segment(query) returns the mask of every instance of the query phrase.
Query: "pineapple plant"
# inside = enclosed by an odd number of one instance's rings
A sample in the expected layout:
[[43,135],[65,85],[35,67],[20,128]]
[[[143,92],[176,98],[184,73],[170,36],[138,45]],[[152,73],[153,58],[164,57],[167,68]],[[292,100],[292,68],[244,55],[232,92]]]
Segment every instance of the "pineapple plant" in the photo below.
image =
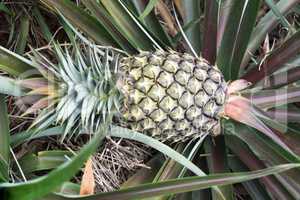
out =
[[[0,69],[18,78],[0,76],[0,93],[17,96],[21,102],[28,102],[29,106],[22,117],[32,113],[38,113],[29,130],[11,135],[7,126],[6,107],[3,96],[0,96],[0,126],[3,130],[0,135],[0,192],[0,197],[6,199],[67,199],[71,198],[100,199],[141,199],[155,196],[155,199],[192,199],[200,197],[204,199],[297,199],[300,194],[299,169],[298,106],[300,90],[297,82],[299,71],[296,66],[300,47],[299,42],[300,36],[297,23],[298,0],[281,0],[276,3],[268,0],[236,1],[192,1],[132,1],[122,0],[76,1],[77,5],[68,0],[41,0],[39,6],[57,16],[66,33],[68,44],[56,41],[40,49],[32,49],[23,57],[0,46]],[[100,144],[106,135],[145,143],[163,154],[154,155],[150,162],[151,170],[142,169],[135,174],[116,191],[99,193],[89,197],[78,197],[79,191],[72,191],[79,185],[68,182]],[[60,152],[50,150],[27,156],[15,156],[14,151],[19,153],[19,146],[46,136],[60,136],[62,143],[79,133],[95,134],[89,142],[69,160],[74,153],[71,149]],[[37,70],[32,77],[25,77],[27,69]],[[288,34],[277,34],[274,28],[289,30]],[[92,170],[90,165],[84,171]],[[187,177],[196,173],[197,177]],[[48,37],[50,42],[56,39]],[[94,191],[93,187],[85,191]],[[275,50],[270,43],[274,42]],[[60,185],[60,191],[55,190]]]

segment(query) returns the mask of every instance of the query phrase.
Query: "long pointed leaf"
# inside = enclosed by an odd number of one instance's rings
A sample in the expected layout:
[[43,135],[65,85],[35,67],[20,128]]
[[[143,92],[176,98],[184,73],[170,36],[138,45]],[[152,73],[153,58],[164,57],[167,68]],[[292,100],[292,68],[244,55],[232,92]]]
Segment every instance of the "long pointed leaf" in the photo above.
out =
[[[139,21],[142,23],[146,26],[148,31],[152,33],[156,40],[160,42],[163,46],[172,46],[171,39],[162,25],[159,21],[159,19],[157,18],[155,13],[153,9],[146,17]],[[133,0],[131,1],[136,11],[136,16],[138,16],[142,13],[146,6],[146,2],[145,1],[137,0]]]
[[[9,166],[10,160],[9,162],[10,152],[10,139],[9,122],[8,117],[7,108],[4,95],[0,95],[0,110],[1,108],[0,117],[0,178],[1,176],[3,177],[7,180],[5,181],[9,181]],[[1,178],[0,181],[1,183]]]
[[132,52],[130,53],[136,52],[136,50],[128,41],[120,31],[117,27],[115,22],[114,22],[112,18],[102,5],[95,1],[85,0],[83,1],[83,3],[93,14],[96,18],[108,31],[111,35],[118,43],[121,47],[129,53]]
[[186,0],[184,1],[180,1],[180,2],[182,5],[182,10],[184,11],[183,15],[184,14],[183,18],[184,20],[184,25],[186,25],[194,21],[197,21],[198,19],[198,22],[194,24],[194,26],[185,31],[186,35],[188,39],[192,45],[197,54],[199,54],[201,50],[201,33],[200,22],[199,22],[201,15],[201,9],[200,2],[202,1],[196,0]]
[[237,78],[239,71],[241,62],[247,47],[255,22],[260,2],[259,0],[242,0],[238,1],[233,1],[233,5],[231,9],[223,37],[219,51],[218,55],[217,60],[218,65],[223,72],[224,75],[227,80],[233,80]]
[[21,56],[4,48],[5,47],[0,46],[0,70],[4,71],[12,75],[18,76],[19,75],[27,71],[34,69],[32,62]]
[[89,157],[96,149],[98,145],[103,141],[104,135],[102,131],[97,133],[91,141],[75,156],[70,161],[65,163],[45,176],[23,183],[4,183],[0,184],[0,195],[1,199],[12,200],[20,199],[25,200],[32,200],[39,199],[45,195],[49,193],[55,189],[61,184],[66,181],[72,178],[79,169]]
[[203,46],[202,53],[203,57],[207,59],[211,64],[214,64],[216,60],[217,50],[217,38],[218,22],[219,2],[217,1],[206,0],[205,11],[204,27],[203,40]]
[[127,38],[128,41],[136,48],[142,50],[148,50],[153,49],[152,42],[146,34],[141,30],[136,21],[133,20],[132,16],[130,16],[128,12],[127,12],[119,1],[101,0],[101,2],[103,5],[107,10],[118,26],[118,27],[123,33]]
[[219,186],[247,181],[266,176],[279,173],[294,168],[300,167],[300,164],[284,164],[260,170],[249,172],[222,174],[211,175],[206,177],[197,177],[185,178],[178,180],[172,180],[160,183],[143,185],[137,187],[121,190],[116,192],[102,193],[85,197],[74,197],[66,195],[55,196],[51,196],[46,200],[80,199],[83,200],[107,200],[116,199],[120,200],[139,199],[148,197],[164,195],[171,194],[175,194],[209,188],[213,186]]
[[[110,133],[111,136],[124,138],[133,140],[141,142],[148,145],[157,150],[168,156],[181,164],[194,173],[199,176],[205,176],[206,174],[194,164],[182,155],[178,153],[166,145],[150,137],[140,133],[131,130],[116,126],[113,126]],[[218,187],[213,187],[213,188],[216,193],[220,198],[225,199],[225,197],[221,191]]]
[[85,33],[99,44],[111,46],[117,46],[117,44],[114,40],[106,30],[96,19],[91,16],[81,8],[80,8],[75,4],[69,0],[41,0],[47,5],[49,5],[54,7],[58,9],[69,21],[83,32]]
[[[227,145],[250,170],[257,170],[265,168],[265,164],[260,160],[255,155],[247,146],[247,145],[231,135],[227,134],[226,137]],[[292,198],[288,192],[277,179],[273,176],[270,176],[266,177],[262,177],[260,180],[266,187],[272,196],[281,198],[282,199],[290,199]]]

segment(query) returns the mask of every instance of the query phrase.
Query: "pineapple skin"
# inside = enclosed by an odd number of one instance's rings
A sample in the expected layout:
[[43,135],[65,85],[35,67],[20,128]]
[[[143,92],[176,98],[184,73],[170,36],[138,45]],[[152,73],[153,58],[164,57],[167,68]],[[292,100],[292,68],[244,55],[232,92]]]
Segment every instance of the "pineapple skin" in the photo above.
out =
[[218,135],[220,132],[220,114],[226,99],[227,85],[222,74],[216,66],[211,65],[203,58],[197,58],[186,53],[180,53],[173,51],[168,51],[158,50],[154,52],[142,52],[137,55],[123,58],[120,65],[119,72],[120,73],[118,86],[124,97],[123,107],[121,111],[130,128],[137,131],[147,134],[161,141],[174,142],[183,141],[200,137],[204,134]]

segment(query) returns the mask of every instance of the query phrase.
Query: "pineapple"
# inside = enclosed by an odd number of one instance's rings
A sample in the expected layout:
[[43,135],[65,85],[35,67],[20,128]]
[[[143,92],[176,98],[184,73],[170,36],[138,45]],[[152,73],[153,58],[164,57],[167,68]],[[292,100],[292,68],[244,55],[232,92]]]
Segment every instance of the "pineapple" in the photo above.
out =
[[220,71],[214,66],[210,65],[207,61],[202,58],[196,58],[186,53],[182,54],[174,51],[162,51],[158,50],[154,52],[143,52],[138,55],[124,58],[120,64],[121,78],[119,79],[122,83],[119,88],[124,95],[123,114],[127,120],[132,129],[150,134],[153,137],[163,141],[169,141],[176,142],[198,137],[203,133],[218,134],[219,128],[219,114],[225,101],[226,93],[226,84]]
[[[149,135],[161,141],[168,142],[177,142],[200,137],[203,134],[218,135],[220,130],[219,120],[226,97],[227,85],[221,73],[216,66],[211,65],[203,58],[197,58],[189,54],[172,51],[157,50],[153,52],[142,52],[137,55],[129,56],[110,48],[96,47],[75,48],[71,53],[67,48],[64,52],[60,47],[55,46],[59,64],[54,64],[42,55],[36,52],[32,58],[41,72],[47,71],[46,79],[54,76],[54,80],[48,80],[47,88],[51,88],[48,94],[28,110],[32,111],[40,107],[36,105],[45,105],[40,102],[51,99],[47,104],[47,109],[42,112],[34,124],[43,127],[53,122],[62,123],[65,127],[65,133],[74,132],[81,130],[88,132],[94,132],[110,113],[132,129]],[[31,94],[37,94],[40,88],[34,88]]]

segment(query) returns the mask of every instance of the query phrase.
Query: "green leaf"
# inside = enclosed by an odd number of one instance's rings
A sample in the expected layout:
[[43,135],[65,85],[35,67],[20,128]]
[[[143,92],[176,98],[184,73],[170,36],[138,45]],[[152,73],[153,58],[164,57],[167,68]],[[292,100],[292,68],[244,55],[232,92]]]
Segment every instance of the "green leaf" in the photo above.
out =
[[[293,153],[292,153],[281,146],[265,135],[253,129],[243,125],[235,123],[233,127],[232,122],[228,121],[226,127],[227,134],[232,134],[238,137],[242,140],[249,145],[250,149],[263,161],[269,165],[277,165],[283,163],[289,163],[287,162],[295,163],[295,162],[299,163],[299,157]],[[277,175],[276,177],[295,198],[300,195],[299,190],[300,192],[300,186],[299,188],[300,183],[298,178],[300,175],[299,169],[295,169],[281,176]]]
[[[0,177],[2,177],[6,180],[4,181],[9,181],[9,176],[10,150],[10,137],[9,124],[7,108],[4,95],[0,95],[0,111],[1,109],[0,116]],[[0,181],[1,183],[1,179]]]
[[95,18],[91,16],[81,8],[69,0],[40,0],[43,2],[47,5],[48,5],[52,6],[56,8],[77,28],[79,28],[82,32],[86,34],[94,40],[99,44],[109,46],[117,46],[117,44],[111,36],[107,31]]
[[106,127],[104,127],[97,132],[90,142],[81,149],[81,151],[68,162],[65,163],[56,169],[50,172],[48,175],[40,177],[39,178],[22,183],[4,183],[0,184],[0,196],[2,199],[11,200],[21,199],[24,200],[32,200],[39,199],[52,191],[64,182],[72,178],[75,174],[89,157],[97,148],[102,141],[105,135]]
[[62,186],[61,184],[61,187],[56,189],[55,192],[58,193],[72,195],[78,195],[80,192],[80,186],[81,185],[70,182],[64,182]]
[[200,22],[199,22],[202,12],[201,14],[201,9],[200,2],[202,1],[196,0],[184,0],[186,1],[181,1],[182,8],[185,12],[184,13],[183,21],[184,19],[184,26],[193,22],[197,21],[199,23],[195,23],[194,26],[191,27],[185,31],[186,35],[188,39],[192,45],[197,54],[199,55],[201,50],[201,31]]
[[147,16],[148,16],[150,12],[154,9],[155,6],[158,1],[159,0],[150,0],[142,14],[139,16],[139,19],[142,20]]
[[[263,185],[259,182],[262,181],[264,179],[272,177],[273,176],[266,176],[268,177],[264,177],[258,180],[254,180],[250,181],[242,182],[242,184],[249,195],[252,199],[258,199],[271,200],[271,198],[268,194],[268,189],[265,188],[265,185]],[[250,169],[237,158],[235,157],[231,157],[229,161],[229,167],[234,171],[250,171]],[[273,186],[275,187],[279,187],[280,182],[276,185]],[[276,196],[276,193],[272,193],[272,195]]]
[[249,1],[245,0],[241,0],[239,1],[233,1],[225,29],[218,55],[217,60],[218,65],[227,80],[235,80],[238,76],[241,62],[246,50],[256,19],[260,2],[259,0],[253,0]]
[[9,78],[1,76],[0,77],[0,94],[5,94],[15,96],[21,96],[25,94],[25,93],[22,87],[18,84],[16,80]]
[[152,182],[159,170],[159,169],[163,163],[164,159],[165,160],[162,154],[156,154],[151,160],[146,163],[146,165],[150,167],[150,169],[144,168],[141,169],[136,173],[132,176],[125,182],[121,185],[121,188],[127,188],[140,185],[140,184]]
[[264,90],[254,93],[256,94],[247,94],[247,96],[249,95],[249,99],[251,99],[252,103],[259,107],[263,109],[277,107],[281,105],[285,105],[290,103],[299,102],[300,100],[300,87],[288,87],[290,88],[285,88]]
[[275,4],[273,0],[265,0],[266,3],[272,11],[277,18],[279,18],[279,19],[281,23],[284,27],[289,29],[293,29],[287,20],[279,10],[277,6]]
[[274,74],[268,77],[263,81],[263,85],[264,89],[275,88],[277,88],[285,86],[295,82],[299,80],[300,78],[300,67],[294,67],[290,69],[289,70]]
[[[152,182],[153,183],[161,182],[166,180],[178,178],[179,175],[183,168],[183,166],[174,160],[170,158],[168,158],[163,164],[158,172]],[[171,198],[172,199],[174,197],[170,196],[155,196],[155,197],[144,199],[147,200],[166,200]],[[183,155],[184,155],[184,145],[183,143],[181,144],[176,145],[175,150],[179,153]]]
[[125,36],[121,33],[116,24],[112,18],[103,6],[96,1],[85,0],[81,2],[92,12],[95,17],[106,29],[110,34],[118,43],[122,49],[127,51],[128,53],[132,53],[136,52],[136,49],[131,45],[130,44]]
[[2,11],[9,15],[12,15],[11,11],[7,8],[3,2],[0,2],[0,11]]
[[[185,167],[190,170],[194,173],[199,176],[206,176],[206,174],[194,164],[182,155],[166,145],[146,135],[124,128],[116,126],[113,126],[111,129],[110,135],[114,137],[119,137],[137,141],[145,144],[159,151],[181,164]],[[213,188],[216,193],[221,199],[225,199],[224,195],[218,187],[213,187]]]
[[116,199],[120,200],[139,199],[149,197],[182,193],[185,192],[198,190],[208,188],[215,186],[219,186],[247,181],[266,176],[273,174],[277,174],[291,169],[300,167],[300,164],[285,164],[267,168],[265,169],[249,172],[231,173],[210,175],[206,177],[194,177],[184,178],[177,180],[171,180],[159,183],[142,185],[132,188],[125,189],[114,192],[102,193],[85,197],[77,197],[65,195],[53,195],[49,198],[46,199],[49,200],[78,199],[85,200],[103,200]]
[[38,132],[37,130],[31,129],[23,132],[12,134],[10,142],[11,146],[16,147],[16,146],[29,140],[35,139],[43,137],[59,135],[63,134],[64,130],[64,128],[59,126],[55,127],[54,127]]
[[150,146],[154,148],[178,162],[182,164],[194,173],[198,175],[199,176],[205,176],[206,174],[198,168],[198,167],[188,160],[185,157],[166,145],[148,136],[129,129],[124,128],[117,126],[112,126],[111,130],[109,134],[110,136],[115,137],[119,137],[137,141],[141,142]]
[[21,55],[24,54],[25,49],[27,44],[27,40],[29,32],[30,22],[28,16],[24,15],[21,19],[19,30],[18,37],[16,43],[16,47],[15,52]]
[[58,167],[65,162],[67,162],[69,157],[70,158],[74,155],[69,151],[63,151],[53,150],[51,151],[44,151],[38,152],[38,154],[37,155],[33,154],[28,154],[23,157],[19,159],[19,163],[22,169],[22,170],[25,174],[43,170],[50,170]]
[[[180,173],[180,172],[183,168],[183,166],[179,164],[174,160],[170,158],[168,158],[163,164],[160,169],[153,181],[153,183],[178,177]],[[177,152],[185,156],[184,151],[185,150],[183,144],[179,144],[174,147],[174,148]]]
[[49,27],[46,22],[45,19],[41,13],[38,7],[34,7],[32,11],[32,13],[35,18],[36,19],[43,34],[42,33],[43,37],[48,41],[46,42],[51,42],[51,40],[53,36],[49,28]]
[[17,76],[27,71],[34,69],[34,66],[32,62],[21,56],[13,52],[12,52],[5,48],[1,46],[0,47],[0,70],[4,71],[10,74],[11,75]]
[[[235,123],[234,124],[234,125],[236,129],[235,130],[227,129],[227,133],[230,134],[228,133],[235,135],[247,143],[250,147],[256,153],[258,153],[257,150],[261,151],[260,157],[262,154],[268,158],[274,158],[276,161],[276,156],[271,154],[278,154],[276,155],[282,157],[281,160],[287,162],[298,162],[300,161],[299,157],[295,154],[289,151],[280,145],[278,144],[269,137],[264,134],[259,132],[254,129],[241,124]],[[232,121],[227,121],[227,126],[232,126]],[[277,164],[279,163],[275,163],[273,164]],[[248,133],[251,132],[251,134]],[[268,153],[269,150],[269,155]]]
[[[157,41],[163,46],[167,47],[174,46],[174,45],[171,40],[171,39],[160,22],[159,23],[159,19],[157,18],[155,13],[153,9],[143,20],[139,19],[142,24],[146,27],[148,31],[152,33],[153,37],[155,37],[156,41]],[[133,8],[131,10],[137,16],[141,15],[142,11],[144,10],[146,6],[146,2],[138,0],[132,0],[131,3]]]
[[119,1],[101,0],[101,2],[106,9],[110,14],[113,19],[118,26],[117,28],[122,32],[127,39],[136,49],[143,50],[149,50],[153,49],[153,45],[154,39],[149,36],[149,33],[147,36],[147,31],[143,28],[141,24],[139,24],[137,19],[132,15],[129,10],[125,10],[128,8],[123,7],[121,2]]
[[[191,141],[186,145],[184,143],[185,147],[182,153],[183,153],[183,155],[187,156],[188,159],[192,161],[193,160],[197,162],[202,162],[196,158],[195,157],[200,150],[200,146],[201,148],[204,141],[205,137],[204,138],[200,138],[196,143]],[[177,178],[181,178],[185,176],[188,176],[189,172],[187,172],[187,168],[183,167],[178,163],[177,162],[174,170],[174,171],[179,168],[180,169],[181,169],[180,173],[178,174]],[[174,196],[173,195],[166,198],[169,200],[173,200]],[[182,194],[183,198],[182,196],[183,199],[186,198],[185,195],[191,195],[191,193],[187,194]],[[205,191],[197,191],[197,193],[200,193],[205,194]],[[177,197],[178,199],[178,194]]]

